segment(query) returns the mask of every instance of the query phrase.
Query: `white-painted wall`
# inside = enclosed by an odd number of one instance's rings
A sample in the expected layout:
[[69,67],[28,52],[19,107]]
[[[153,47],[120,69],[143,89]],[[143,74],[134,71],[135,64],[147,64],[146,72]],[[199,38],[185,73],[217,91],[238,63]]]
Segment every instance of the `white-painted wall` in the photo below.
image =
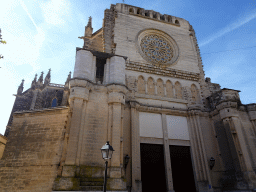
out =
[[162,125],[161,114],[151,113],[140,112],[139,115],[140,136],[143,137],[164,138],[163,137]]
[[168,138],[171,139],[188,140],[190,140],[189,137],[187,121],[186,117],[179,116],[167,115],[166,118],[167,122]]

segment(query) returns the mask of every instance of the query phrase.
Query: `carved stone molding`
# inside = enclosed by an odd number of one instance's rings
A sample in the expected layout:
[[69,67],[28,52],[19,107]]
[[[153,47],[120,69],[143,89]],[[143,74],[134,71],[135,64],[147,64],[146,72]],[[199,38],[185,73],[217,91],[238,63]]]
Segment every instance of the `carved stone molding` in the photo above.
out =
[[196,81],[200,80],[199,79],[199,74],[197,73],[188,72],[184,71],[167,68],[162,67],[153,65],[148,63],[141,63],[137,62],[127,61],[126,64],[126,70],[138,71],[141,72],[153,74],[160,75],[164,76],[177,78],[189,80]]

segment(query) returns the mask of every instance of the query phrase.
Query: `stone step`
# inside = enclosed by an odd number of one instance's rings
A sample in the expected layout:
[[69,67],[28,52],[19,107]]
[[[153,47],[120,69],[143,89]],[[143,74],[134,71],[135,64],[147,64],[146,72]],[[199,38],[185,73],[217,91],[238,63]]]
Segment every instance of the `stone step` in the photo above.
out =
[[103,186],[80,186],[80,190],[83,191],[103,191]]
[[102,177],[87,178],[86,177],[82,178],[84,177],[80,178],[80,181],[83,182],[104,182],[104,178]]
[[104,182],[98,181],[100,182],[94,181],[82,181],[84,182],[80,182],[80,186],[103,186]]

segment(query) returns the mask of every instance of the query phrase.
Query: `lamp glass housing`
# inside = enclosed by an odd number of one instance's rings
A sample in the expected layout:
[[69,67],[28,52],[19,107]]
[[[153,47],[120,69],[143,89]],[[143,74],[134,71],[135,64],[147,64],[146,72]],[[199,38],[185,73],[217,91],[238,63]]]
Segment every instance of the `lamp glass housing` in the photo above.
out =
[[214,168],[215,162],[215,160],[212,156],[210,159],[210,168],[212,171],[213,166]]
[[112,155],[114,150],[112,146],[110,145],[108,141],[107,142],[104,146],[103,144],[103,147],[101,149],[102,154],[102,158],[105,160],[111,159],[112,157]]

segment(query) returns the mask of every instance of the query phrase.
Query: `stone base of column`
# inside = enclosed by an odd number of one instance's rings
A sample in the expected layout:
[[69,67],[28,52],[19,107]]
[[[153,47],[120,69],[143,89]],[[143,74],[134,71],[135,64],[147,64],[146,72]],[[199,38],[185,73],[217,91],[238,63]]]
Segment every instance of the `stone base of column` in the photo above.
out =
[[126,188],[126,183],[123,178],[108,178],[107,183],[107,190],[113,191],[116,190],[126,190],[127,186]]
[[199,181],[197,182],[198,188],[198,192],[206,192],[210,191],[209,186],[209,185],[208,181]]
[[[53,190],[58,191],[75,191],[73,190],[82,191],[98,191],[96,190],[102,191],[103,189],[104,177],[104,167],[96,166],[90,166],[82,165],[78,166],[72,165],[64,165],[62,170],[62,174],[61,177],[57,177],[54,182],[53,186]],[[108,170],[107,186],[107,190],[112,191],[118,190],[119,191],[126,191],[127,189],[126,181],[125,180],[122,176],[122,168],[120,167],[109,167]]]
[[131,192],[141,192],[142,190],[142,181],[138,180],[135,180],[135,182],[133,186],[132,187],[132,188]]
[[65,165],[63,166],[62,175],[64,177],[74,177],[76,172],[76,166],[74,165]]

